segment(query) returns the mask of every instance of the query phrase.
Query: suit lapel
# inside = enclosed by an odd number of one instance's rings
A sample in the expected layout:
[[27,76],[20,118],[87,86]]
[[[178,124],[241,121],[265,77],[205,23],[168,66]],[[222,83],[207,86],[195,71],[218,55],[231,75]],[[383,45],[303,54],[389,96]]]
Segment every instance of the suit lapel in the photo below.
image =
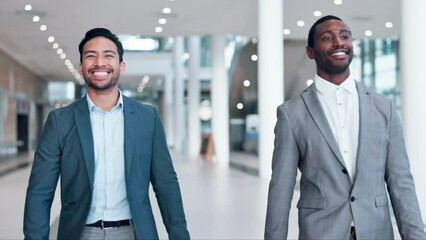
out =
[[336,157],[343,166],[346,166],[337,143],[333,135],[332,130],[329,124],[320,102],[317,95],[315,85],[313,84],[302,92],[302,97],[308,110],[317,126],[322,134],[324,138],[332,150]]
[[[360,170],[360,166],[363,166],[362,161],[366,159],[366,155],[370,146],[370,135],[373,129],[372,122],[372,104],[373,104],[371,95],[370,90],[361,83],[356,82],[358,92],[359,100],[359,128],[358,147],[356,163],[356,171],[357,173],[359,168]],[[356,174],[355,175],[355,181],[356,179]]]
[[135,130],[137,126],[137,121],[134,106],[132,103],[127,97],[123,96],[124,112],[124,146],[125,166],[126,176],[130,176],[130,172],[132,164],[133,155],[133,151],[136,140]]
[[84,160],[85,160],[91,187],[93,187],[94,179],[94,147],[92,129],[91,130],[90,114],[88,108],[86,97],[84,97],[76,103],[74,110],[74,117],[76,124],[84,156]]

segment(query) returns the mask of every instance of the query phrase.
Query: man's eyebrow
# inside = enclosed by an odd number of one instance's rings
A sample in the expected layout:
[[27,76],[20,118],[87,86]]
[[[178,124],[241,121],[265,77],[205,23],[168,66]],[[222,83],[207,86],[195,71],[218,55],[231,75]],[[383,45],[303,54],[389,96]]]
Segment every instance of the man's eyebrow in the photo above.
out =
[[113,50],[106,50],[102,52],[105,53],[111,53],[115,55],[117,55],[117,52]]
[[96,53],[96,51],[92,50],[87,50],[83,52],[83,56],[84,55],[92,53]]
[[[113,50],[104,50],[103,53],[108,53],[112,54],[117,55],[117,52]],[[92,54],[97,52],[94,50],[87,50],[85,51],[84,51],[83,55],[89,54],[92,53]]]
[[[325,34],[331,34],[334,32],[331,30],[327,30],[323,32],[318,35],[321,36]],[[342,33],[347,33],[352,34],[350,30],[346,29],[343,29],[339,31],[340,35]]]

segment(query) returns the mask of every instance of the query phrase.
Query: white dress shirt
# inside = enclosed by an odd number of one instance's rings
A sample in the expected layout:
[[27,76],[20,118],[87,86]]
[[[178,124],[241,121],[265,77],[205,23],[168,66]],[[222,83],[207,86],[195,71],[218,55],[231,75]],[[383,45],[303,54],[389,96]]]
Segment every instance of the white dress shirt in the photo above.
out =
[[355,80],[350,75],[344,82],[339,85],[336,85],[316,75],[314,79],[318,97],[324,111],[327,119],[344,160],[350,178],[353,183],[356,169],[356,162],[358,145],[359,127],[359,100]]
[[120,91],[120,96],[116,106],[112,108],[109,112],[105,112],[94,104],[87,94],[87,98],[90,115],[94,144],[95,170],[93,191],[93,195],[90,209],[86,224],[97,222],[98,220],[111,221],[117,221],[131,218],[127,197],[125,180],[124,137],[124,128],[123,99]]

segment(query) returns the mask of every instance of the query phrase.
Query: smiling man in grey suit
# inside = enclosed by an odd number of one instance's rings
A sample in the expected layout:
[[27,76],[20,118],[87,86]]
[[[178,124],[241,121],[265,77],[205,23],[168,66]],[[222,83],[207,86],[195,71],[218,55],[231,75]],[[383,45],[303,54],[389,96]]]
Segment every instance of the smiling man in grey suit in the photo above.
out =
[[122,95],[118,87],[119,76],[125,69],[122,44],[117,37],[105,28],[96,28],[87,32],[79,46],[80,56],[80,72],[84,77],[87,87],[87,95],[69,106],[52,111],[48,117],[35,156],[26,197],[24,220],[24,229],[25,239],[49,239],[50,210],[59,176],[61,177],[61,199],[62,207],[59,219],[58,239],[158,239],[158,236],[150,203],[149,192],[150,183],[152,184],[166,229],[170,239],[189,239],[179,185],[166,142],[163,128],[156,110],[152,107],[141,104]]
[[289,212],[296,179],[297,168],[301,171],[300,198],[297,204],[299,211],[299,239],[394,239],[387,197],[388,191],[397,222],[399,231],[403,239],[426,239],[424,230],[404,142],[402,129],[396,108],[390,100],[368,89],[351,76],[349,68],[353,55],[351,30],[340,18],[330,15],[319,19],[311,28],[308,39],[307,53],[310,59],[315,59],[317,70],[315,82],[298,96],[278,107],[272,167],[273,171],[269,189],[265,235],[265,239],[287,239]]

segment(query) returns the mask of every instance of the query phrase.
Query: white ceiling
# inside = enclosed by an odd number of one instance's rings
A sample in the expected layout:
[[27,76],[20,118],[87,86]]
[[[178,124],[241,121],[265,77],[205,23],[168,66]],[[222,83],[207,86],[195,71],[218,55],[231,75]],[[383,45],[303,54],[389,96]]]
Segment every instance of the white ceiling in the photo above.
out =
[[[258,1],[268,1],[264,0],[142,0],[103,0],[0,0],[0,48],[40,77],[48,81],[75,81],[73,76],[47,40],[50,35],[54,36],[57,42],[77,69],[79,63],[78,44],[88,29],[95,27],[107,27],[115,33],[126,34],[136,34],[150,36],[157,36],[153,29],[158,25],[158,17],[166,17],[168,21],[161,36],[221,34],[229,34],[249,36],[257,36],[257,21]],[[400,0],[343,0],[343,5],[334,5],[333,0],[283,0],[284,27],[290,29],[293,34],[284,36],[289,39],[305,39],[310,26],[317,19],[312,15],[315,10],[321,10],[323,15],[332,14],[341,17],[350,27],[355,38],[363,37],[365,30],[373,30],[373,37],[396,37],[400,31]],[[170,15],[165,16],[161,11],[164,7],[169,7],[173,10]],[[395,26],[391,29],[383,27],[386,21],[392,21]],[[307,24],[303,27],[296,27],[297,20],[304,20]],[[31,22],[34,15],[39,15],[41,19],[38,23]],[[42,24],[47,25],[47,31],[41,33],[39,29]],[[33,8],[29,11],[24,11],[25,4],[31,4]]]

